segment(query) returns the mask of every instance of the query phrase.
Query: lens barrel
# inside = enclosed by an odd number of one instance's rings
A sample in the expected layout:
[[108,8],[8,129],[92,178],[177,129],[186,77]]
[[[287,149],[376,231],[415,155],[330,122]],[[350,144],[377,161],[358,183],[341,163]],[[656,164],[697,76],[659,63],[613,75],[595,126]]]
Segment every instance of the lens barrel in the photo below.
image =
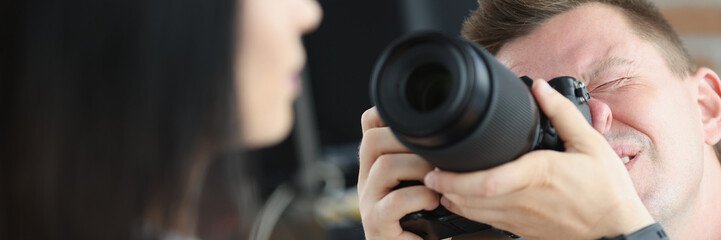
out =
[[384,51],[376,65],[371,80],[371,97],[381,117],[400,141],[410,149],[435,166],[445,170],[464,172],[491,168],[512,160],[536,147],[540,126],[540,114],[528,86],[484,49],[471,42],[458,38],[447,37],[437,33],[425,32],[410,35],[394,42]]

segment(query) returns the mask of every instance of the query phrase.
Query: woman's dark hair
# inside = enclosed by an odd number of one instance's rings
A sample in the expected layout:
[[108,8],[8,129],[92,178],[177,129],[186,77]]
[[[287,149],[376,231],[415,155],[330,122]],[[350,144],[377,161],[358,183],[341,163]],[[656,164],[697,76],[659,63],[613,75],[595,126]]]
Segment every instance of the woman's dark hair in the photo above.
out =
[[[237,140],[237,122],[233,75],[234,41],[238,27],[234,24],[238,10],[235,0],[75,0],[19,0],[0,3],[0,35],[4,42],[0,47],[0,239],[119,239],[162,238],[164,233],[179,218],[190,184],[200,179],[191,179],[192,171],[203,171],[208,160]],[[158,227],[161,232],[147,232],[144,218],[154,208],[161,217]]]

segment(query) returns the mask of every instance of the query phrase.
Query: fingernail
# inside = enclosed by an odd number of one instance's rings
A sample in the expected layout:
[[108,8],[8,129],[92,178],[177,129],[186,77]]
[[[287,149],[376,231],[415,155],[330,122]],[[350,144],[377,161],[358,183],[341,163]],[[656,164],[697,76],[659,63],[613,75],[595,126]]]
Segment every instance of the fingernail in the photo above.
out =
[[430,171],[425,177],[424,181],[426,186],[434,190],[437,190],[437,177],[435,173],[435,171]]
[[536,80],[537,84],[540,84],[540,90],[544,93],[549,94],[547,93],[551,93],[555,90],[548,84],[548,82],[542,79],[538,79],[540,80]]
[[449,208],[450,204],[450,202],[447,198],[443,197],[442,196],[440,202],[444,207]]

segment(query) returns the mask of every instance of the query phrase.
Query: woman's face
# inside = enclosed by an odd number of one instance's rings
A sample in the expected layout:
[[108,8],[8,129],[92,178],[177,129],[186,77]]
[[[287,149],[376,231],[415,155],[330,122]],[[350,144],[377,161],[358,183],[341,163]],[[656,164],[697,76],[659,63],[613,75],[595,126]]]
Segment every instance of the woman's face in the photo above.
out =
[[252,148],[267,146],[279,142],[285,138],[291,130],[293,121],[293,103],[301,88],[301,84],[299,76],[305,63],[305,53],[301,40],[302,35],[315,29],[319,24],[321,17],[321,8],[315,0],[241,0],[240,34],[239,38],[240,44],[236,54],[236,71],[235,76],[240,108],[242,137],[245,146]]

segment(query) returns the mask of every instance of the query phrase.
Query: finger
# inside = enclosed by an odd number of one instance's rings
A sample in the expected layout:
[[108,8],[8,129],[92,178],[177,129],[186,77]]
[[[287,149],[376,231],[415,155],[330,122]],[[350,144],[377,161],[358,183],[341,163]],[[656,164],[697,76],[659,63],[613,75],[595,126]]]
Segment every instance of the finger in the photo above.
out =
[[476,205],[471,205],[459,204],[458,201],[463,198],[459,195],[450,194],[450,195],[442,195],[440,202],[445,208],[454,213],[465,217],[472,220],[497,227],[498,224],[506,221],[508,215],[504,209],[499,207],[503,204],[498,202],[506,200],[503,198],[479,199]]
[[398,225],[400,219],[410,213],[422,210],[433,210],[439,206],[439,196],[431,190],[423,186],[412,186],[399,189],[393,191],[377,202],[377,210],[374,215],[377,219],[379,223],[394,223]]
[[568,158],[568,156],[563,156],[564,153],[547,150],[540,150],[528,153],[515,160],[499,166],[486,170],[467,173],[458,173],[443,171],[433,171],[428,173],[425,178],[425,183],[429,188],[433,189],[442,194],[457,194],[480,197],[494,197],[504,195],[532,186],[542,186],[550,183],[552,175],[552,162],[556,159]]
[[[444,195],[441,203],[448,206],[455,211],[462,212],[464,217],[477,221],[489,224],[501,229],[510,231],[516,234],[525,235],[538,229],[537,225],[549,227],[553,224],[558,224],[561,222],[549,222],[549,219],[555,219],[560,217],[564,219],[573,219],[573,215],[579,214],[578,211],[569,210],[567,206],[569,203],[563,199],[569,196],[561,196],[557,193],[550,193],[544,189],[532,188],[497,197],[491,198],[466,198],[460,195]],[[567,223],[578,223],[575,220]]]
[[414,154],[387,154],[378,158],[368,174],[367,189],[376,189],[372,192],[364,192],[363,195],[368,195],[374,202],[386,195],[395,187],[399,185],[401,181],[408,180],[417,180],[422,181],[427,172],[434,170],[434,167],[418,156]]
[[465,205],[459,204],[458,195],[444,195],[440,202],[450,211],[472,220],[491,225],[496,228],[512,232],[521,236],[531,236],[528,231],[532,232],[538,229],[538,226],[549,226],[548,219],[554,216],[562,216],[562,213],[553,212],[553,208],[538,207],[543,203],[536,202],[539,192],[532,191],[522,191],[500,197],[487,199],[474,199],[471,201],[467,201]]
[[[538,196],[534,196],[533,198],[528,198],[527,196],[529,192],[533,192],[540,194],[536,189],[525,189],[523,190],[514,192],[509,194],[501,195],[494,197],[481,197],[459,194],[446,194],[442,195],[441,204],[444,206],[451,204],[456,208],[467,212],[469,210],[496,210],[507,215],[520,203],[522,204],[529,203],[538,203]],[[521,197],[527,197],[525,198],[519,198]]]
[[384,123],[379,114],[376,107],[372,107],[364,112],[361,117],[361,120],[362,130],[364,134],[368,129],[375,128],[384,127],[388,126]]
[[358,185],[361,189],[366,180],[371,167],[380,156],[385,154],[404,153],[410,153],[411,151],[397,140],[388,127],[381,127],[379,128],[372,128],[366,131],[361,142],[359,149],[359,157],[360,165]]
[[585,118],[575,105],[568,99],[553,89],[545,80],[539,79],[534,82],[532,89],[534,95],[540,107],[551,122],[561,138],[565,142],[567,151],[579,151],[593,149],[597,142],[599,137],[603,138],[588,123]]
[[366,235],[369,239],[416,239],[414,234],[404,232],[399,223],[400,219],[409,213],[425,209],[435,209],[439,204],[438,196],[432,191],[422,186],[414,186],[396,190],[379,201],[366,206],[361,206],[361,215]]

